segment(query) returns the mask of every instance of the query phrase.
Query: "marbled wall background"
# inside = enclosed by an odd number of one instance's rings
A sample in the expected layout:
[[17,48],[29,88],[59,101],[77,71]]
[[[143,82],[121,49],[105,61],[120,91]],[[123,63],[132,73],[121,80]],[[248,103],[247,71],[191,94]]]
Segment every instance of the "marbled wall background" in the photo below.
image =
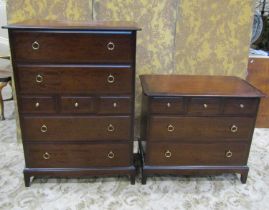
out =
[[175,72],[186,74],[211,74],[234,75],[245,78],[249,50],[250,32],[252,24],[253,0],[209,0],[197,1],[194,5],[194,1],[186,0],[181,0],[179,7],[179,16],[177,21],[176,42],[175,58],[176,66]]
[[[7,14],[9,23],[31,18],[81,21],[102,20],[130,20],[138,22],[144,31],[138,32],[137,49],[137,75],[142,74],[156,73],[161,74],[173,73],[182,74],[215,74],[245,76],[248,59],[248,53],[252,22],[255,0],[203,0],[201,1],[191,0],[91,0],[8,0],[7,5]],[[140,114],[140,94],[141,92],[139,80],[137,78],[137,114]]]

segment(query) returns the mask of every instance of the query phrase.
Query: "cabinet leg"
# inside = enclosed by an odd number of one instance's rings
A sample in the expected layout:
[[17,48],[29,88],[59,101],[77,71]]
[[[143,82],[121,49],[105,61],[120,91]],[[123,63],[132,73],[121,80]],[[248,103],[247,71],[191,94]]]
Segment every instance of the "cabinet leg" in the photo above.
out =
[[24,174],[24,177],[25,187],[30,187],[30,180],[31,176],[27,174]]
[[130,177],[130,179],[131,185],[135,185],[135,174],[132,174]]
[[141,180],[143,186],[144,185],[145,185],[147,181],[147,176],[142,174],[142,182]]
[[248,170],[243,172],[242,171],[240,179],[242,184],[245,184],[247,180],[248,174]]
[[2,90],[6,85],[8,83],[4,82],[0,82],[0,120],[5,120],[4,113],[4,105],[2,95]]

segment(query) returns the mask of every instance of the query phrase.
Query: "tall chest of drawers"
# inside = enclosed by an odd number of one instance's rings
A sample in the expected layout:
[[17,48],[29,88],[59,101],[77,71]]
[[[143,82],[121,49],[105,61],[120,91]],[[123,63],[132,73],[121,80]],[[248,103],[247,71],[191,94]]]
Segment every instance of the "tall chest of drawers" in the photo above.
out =
[[147,176],[155,174],[171,174],[194,175],[229,173],[241,173],[241,183],[246,182],[249,169],[247,162],[251,144],[260,98],[264,94],[245,81],[235,77],[221,76],[194,76],[172,75],[144,75],[140,77],[143,90],[142,102],[141,131],[140,152],[142,156],[143,163],[142,170],[142,184],[146,183]]
[[70,177],[114,175],[129,175],[132,184],[135,180],[135,170],[133,156],[134,91],[135,77],[136,33],[139,29],[135,23],[127,22],[95,22],[86,24],[82,23],[57,22],[52,21],[28,21],[18,24],[8,25],[11,50],[19,114],[26,165],[24,171],[25,185],[29,186],[31,176],[59,176]]

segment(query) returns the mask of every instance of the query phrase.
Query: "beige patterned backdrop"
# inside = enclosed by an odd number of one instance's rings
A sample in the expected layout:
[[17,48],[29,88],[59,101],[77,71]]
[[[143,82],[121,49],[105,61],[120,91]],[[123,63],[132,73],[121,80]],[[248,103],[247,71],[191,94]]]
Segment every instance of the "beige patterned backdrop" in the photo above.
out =
[[[244,77],[246,72],[253,11],[255,0],[142,0],[41,0],[8,0],[7,5],[7,10],[8,22],[12,23],[26,19],[32,18],[43,19],[52,19],[81,21],[102,20],[129,20],[138,22],[142,28],[142,32],[138,32],[137,55],[137,74],[154,73],[164,74],[168,73],[187,74],[212,74],[233,75]],[[140,114],[140,85],[137,78],[137,114]]]

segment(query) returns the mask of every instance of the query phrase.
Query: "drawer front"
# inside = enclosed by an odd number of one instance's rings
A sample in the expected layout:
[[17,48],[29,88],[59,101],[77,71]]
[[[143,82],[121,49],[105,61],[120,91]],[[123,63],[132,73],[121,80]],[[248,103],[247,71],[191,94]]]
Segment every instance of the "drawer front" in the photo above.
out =
[[26,167],[35,168],[59,168],[100,167],[130,166],[131,160],[131,145],[129,144],[68,144],[59,144],[47,143],[41,144],[25,144],[26,163]]
[[162,114],[179,114],[184,112],[184,107],[183,98],[167,97],[162,97],[164,98],[159,97],[155,97],[151,99],[150,106],[151,113]]
[[100,97],[99,102],[99,107],[98,105],[99,110],[98,113],[101,114],[130,114],[132,111],[132,101],[131,97],[113,97],[103,96],[105,97]]
[[224,139],[227,141],[240,140],[249,141],[254,127],[255,118],[247,117],[171,117],[153,116],[150,120],[148,139],[157,141],[169,140],[178,141],[182,140],[203,141],[219,141],[220,139]]
[[189,102],[188,108],[188,112],[189,114],[202,115],[212,115],[219,114],[220,112],[220,99],[202,98],[191,98]]
[[56,66],[52,67],[36,66],[25,66],[17,68],[19,76],[19,82],[20,92],[29,94],[30,93],[34,94],[51,93],[61,93],[72,94],[79,93],[92,94],[113,93],[124,94],[124,93],[128,94],[133,92],[132,83],[133,85],[132,72],[131,67],[88,67]]
[[226,114],[236,115],[243,114],[256,114],[257,110],[258,102],[259,99],[226,99],[225,102],[223,113]]
[[20,111],[23,113],[56,113],[56,103],[55,98],[54,98],[50,96],[22,96],[20,99]]
[[94,113],[94,101],[95,101],[93,97],[75,96],[77,97],[69,96],[62,96],[60,100],[61,106],[61,112],[64,113]]
[[131,128],[131,119],[129,116],[111,117],[77,117],[65,116],[63,117],[23,117],[22,120],[23,136],[26,141],[92,141],[113,140],[130,140]]
[[245,165],[247,162],[247,157],[249,146],[249,144],[245,143],[214,143],[202,144],[180,143],[177,144],[173,143],[149,143],[147,146],[146,161],[146,165],[209,165]]
[[29,32],[13,32],[13,49],[17,62],[46,63],[123,63],[132,63],[135,44],[130,34],[108,34],[70,33],[55,33]]

